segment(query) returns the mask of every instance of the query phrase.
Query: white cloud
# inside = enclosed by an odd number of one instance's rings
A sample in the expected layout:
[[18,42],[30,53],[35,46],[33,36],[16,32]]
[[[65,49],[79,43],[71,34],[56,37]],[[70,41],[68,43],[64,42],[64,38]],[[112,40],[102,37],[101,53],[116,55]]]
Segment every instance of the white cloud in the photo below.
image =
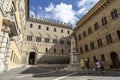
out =
[[85,5],[86,1],[87,0],[80,0],[78,3],[78,7],[81,7]]
[[79,9],[76,14],[79,16],[81,14],[85,14],[87,11],[88,10],[84,7],[80,9]]
[[52,4],[54,3],[49,3],[51,4],[47,7],[44,8],[46,9],[39,11],[37,11],[37,15],[35,16],[43,16],[44,18],[48,18],[60,21],[68,23],[74,24],[77,22],[75,21],[79,19],[76,17],[76,10],[75,12],[72,8],[72,5],[70,4],[66,4],[61,2],[60,4],[56,5]]
[[31,17],[35,17],[36,16],[34,11],[30,10],[29,14],[30,12],[29,16]]
[[[75,25],[77,21],[78,21],[80,17],[87,13],[89,9],[93,7],[93,5],[99,1],[100,0],[80,0],[77,5],[79,9],[75,11],[74,9],[73,11],[73,8],[72,4],[68,4],[61,2],[60,4],[54,5],[53,3],[49,3],[51,4],[43,9],[39,6],[37,7],[35,12],[34,13],[35,8],[33,7],[34,10],[30,10],[30,15],[37,16],[35,17],[40,17],[47,18],[60,21],[73,24],[74,25]],[[36,11],[36,15],[35,13]]]
[[52,4],[51,2],[49,6],[45,8],[45,11],[48,12],[52,11],[54,8],[53,2]]
[[72,5],[63,3],[62,3],[58,5],[57,4],[53,10],[52,8],[52,12],[53,18],[67,23],[71,23],[74,24],[76,22],[77,18],[75,15],[76,15],[74,10],[72,9]]
[[85,7],[92,6],[100,0],[81,0],[79,1],[77,6],[81,8],[81,7]]
[[77,5],[79,9],[77,12],[77,16],[86,14],[88,11],[100,0],[80,0]]

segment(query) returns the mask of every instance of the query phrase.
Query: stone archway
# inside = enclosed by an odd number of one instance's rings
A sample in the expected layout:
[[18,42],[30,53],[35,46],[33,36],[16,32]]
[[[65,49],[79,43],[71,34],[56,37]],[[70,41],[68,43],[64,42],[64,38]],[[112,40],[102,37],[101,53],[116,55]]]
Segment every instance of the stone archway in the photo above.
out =
[[111,60],[114,66],[114,68],[120,68],[120,65],[118,55],[116,52],[112,52],[110,55]]
[[28,61],[29,65],[34,65],[36,60],[36,53],[34,52],[30,52],[29,55],[29,63]]

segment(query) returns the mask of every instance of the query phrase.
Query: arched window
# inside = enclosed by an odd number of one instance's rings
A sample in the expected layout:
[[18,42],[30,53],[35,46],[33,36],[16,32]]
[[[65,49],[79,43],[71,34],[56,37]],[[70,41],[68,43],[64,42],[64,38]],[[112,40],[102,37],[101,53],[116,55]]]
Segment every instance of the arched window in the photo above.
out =
[[41,42],[41,37],[36,37],[36,42]]
[[57,42],[57,38],[56,34],[53,38],[53,43],[56,44]]
[[41,42],[41,40],[42,34],[40,33],[38,33],[36,37],[36,42]]
[[103,26],[107,24],[107,19],[108,18],[104,17],[100,20],[102,20],[102,24]]
[[120,30],[117,30],[117,34],[120,41]]
[[84,31],[83,34],[83,38],[86,37],[86,31]]
[[32,36],[31,35],[27,35],[27,41],[32,41]]
[[50,37],[48,33],[45,38],[45,42],[48,43],[50,42]]
[[118,17],[118,13],[116,9],[115,9],[111,12],[111,16],[113,20],[117,18]]
[[33,36],[32,32],[28,32],[30,33],[27,33],[27,41],[32,41],[32,34]]

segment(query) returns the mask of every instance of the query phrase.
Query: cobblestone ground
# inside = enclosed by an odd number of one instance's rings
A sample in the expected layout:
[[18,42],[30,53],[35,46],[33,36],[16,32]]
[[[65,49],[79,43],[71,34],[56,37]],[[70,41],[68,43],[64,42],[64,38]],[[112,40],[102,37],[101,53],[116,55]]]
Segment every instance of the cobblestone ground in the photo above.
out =
[[52,69],[36,68],[38,69],[30,68],[26,69],[28,68],[18,68],[20,69],[15,69],[8,72],[0,73],[0,80],[120,80],[120,72],[119,70],[115,70],[115,74],[113,75],[112,75],[110,70],[105,70],[103,74],[98,74],[96,71],[92,72],[90,73],[92,74],[82,74],[79,72],[72,72],[60,71],[56,71]]

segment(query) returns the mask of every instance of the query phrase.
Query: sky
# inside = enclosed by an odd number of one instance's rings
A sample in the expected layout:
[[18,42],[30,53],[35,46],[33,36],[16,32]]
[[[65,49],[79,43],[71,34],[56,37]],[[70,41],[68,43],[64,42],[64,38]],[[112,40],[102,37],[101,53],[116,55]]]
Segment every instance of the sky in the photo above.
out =
[[99,0],[30,0],[30,11],[29,9],[30,15],[28,16],[33,17],[33,16],[39,18],[41,18],[39,17],[46,18],[52,20],[56,20],[62,22],[73,24],[75,27],[75,25],[77,22],[78,21],[94,6]]

